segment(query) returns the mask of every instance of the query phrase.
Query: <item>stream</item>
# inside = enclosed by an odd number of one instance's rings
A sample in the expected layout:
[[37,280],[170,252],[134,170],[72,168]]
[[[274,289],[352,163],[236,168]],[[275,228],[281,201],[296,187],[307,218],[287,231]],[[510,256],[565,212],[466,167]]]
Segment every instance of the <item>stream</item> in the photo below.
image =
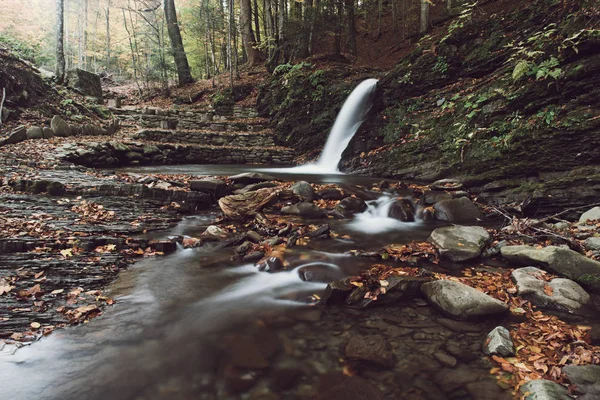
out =
[[[4,348],[0,354],[0,384],[12,399],[246,399],[340,399],[385,398],[389,399],[504,398],[505,394],[488,374],[489,364],[480,351],[484,335],[495,326],[493,322],[463,323],[444,318],[421,299],[364,310],[338,306],[324,307],[312,305],[330,281],[354,274],[374,263],[373,259],[348,254],[349,250],[376,251],[384,245],[424,241],[439,222],[402,223],[384,216],[381,210],[386,207],[386,197],[380,197],[364,213],[351,220],[330,220],[332,228],[340,237],[295,247],[286,254],[289,270],[277,273],[259,272],[254,265],[232,261],[232,250],[208,243],[198,249],[181,249],[168,256],[144,259],[120,274],[107,293],[118,301],[100,316],[86,324],[61,330],[15,352],[13,348]],[[344,359],[345,347],[352,337],[366,337],[374,340],[372,347],[363,350],[390,360],[390,366],[354,364]],[[162,238],[174,235],[198,236],[217,215],[216,210],[187,217],[172,229],[145,234],[150,237]],[[340,175],[275,174],[284,179],[334,183],[347,187],[372,183],[381,179]],[[194,175],[226,175],[248,170],[242,166],[177,166],[160,168],[160,173],[186,173]],[[311,269],[323,277],[322,282],[305,282],[299,274]],[[127,170],[136,173],[159,172],[147,167]],[[377,348],[382,340],[387,343],[385,348]]]

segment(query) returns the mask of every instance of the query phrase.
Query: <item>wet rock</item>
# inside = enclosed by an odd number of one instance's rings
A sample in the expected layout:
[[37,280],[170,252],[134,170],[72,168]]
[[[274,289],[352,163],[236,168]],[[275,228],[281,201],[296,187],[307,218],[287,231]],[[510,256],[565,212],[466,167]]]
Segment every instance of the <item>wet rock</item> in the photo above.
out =
[[27,130],[26,135],[27,135],[27,139],[41,139],[44,137],[43,132],[41,128],[37,126],[32,126]]
[[262,241],[263,239],[263,237],[258,233],[254,231],[249,231],[247,232],[246,233],[246,238],[251,241],[255,243],[258,243]]
[[484,228],[477,226],[462,226],[456,225],[446,227],[438,228],[433,231],[428,241],[437,247],[441,256],[449,259],[454,262],[467,261],[479,257],[484,246],[489,242],[491,238],[489,234]]
[[304,181],[299,181],[294,183],[290,188],[293,193],[305,201],[311,202],[317,198],[316,194],[312,186],[308,182]]
[[334,188],[327,188],[329,189],[324,189],[318,192],[318,196],[322,199],[327,200],[342,200],[344,197],[343,193],[339,190]]
[[213,199],[217,200],[221,198],[225,195],[227,187],[225,181],[218,179],[206,179],[202,180],[198,180],[190,181],[190,190],[194,191],[198,191],[211,194]]
[[600,220],[600,207],[595,207],[585,212],[581,215],[579,219],[579,223],[583,224],[587,222],[589,220]]
[[335,281],[328,284],[323,294],[321,299],[322,303],[327,304],[334,304],[339,303],[345,301],[348,296],[355,287],[351,285],[348,279],[343,279],[345,280]]
[[23,126],[19,126],[11,131],[7,138],[3,140],[4,145],[5,144],[13,144],[21,142],[27,139],[27,129]]
[[600,250],[600,237],[591,237],[587,239],[586,239],[584,245],[585,243],[585,247],[590,250]]
[[60,116],[56,115],[52,118],[51,123],[51,128],[55,136],[60,137],[66,137],[71,135],[71,130],[69,126]]
[[340,269],[336,266],[331,264],[322,264],[317,262],[301,267],[298,271],[299,275],[302,280],[309,282],[322,282],[326,283],[333,282],[341,278],[343,274]]
[[577,398],[583,400],[591,400],[600,398],[600,365],[588,364],[590,365],[568,365],[563,367],[562,371],[574,385],[573,391],[577,394],[584,395]]
[[49,139],[54,137],[55,136],[54,133],[51,128],[47,127],[44,127],[42,131],[43,131],[43,138],[45,139]]
[[309,233],[308,236],[311,238],[320,239],[324,239],[332,237],[330,235],[331,229],[329,224],[325,224],[320,226],[315,230]]
[[[275,272],[280,271],[284,269],[284,264],[283,260],[278,257],[273,256],[268,258],[257,265],[259,271],[268,272]],[[248,249],[247,249],[243,252],[245,253]]]
[[356,197],[347,197],[342,200],[336,206],[334,210],[346,218],[350,218],[355,214],[364,212],[367,208],[367,204],[363,200]]
[[347,376],[339,372],[329,372],[320,377],[317,393],[314,399],[319,400],[383,400],[384,396],[377,386],[365,379],[357,376]]
[[570,228],[570,224],[566,222],[560,222],[553,224],[553,225],[556,230],[562,231],[566,230]]
[[444,200],[439,202],[434,205],[436,219],[453,223],[471,223],[480,220],[482,216],[480,209],[468,198],[463,197],[458,199]]
[[248,241],[245,241],[234,249],[235,253],[239,255],[242,255],[248,252],[253,246],[252,242]]
[[427,300],[434,306],[446,314],[453,318],[460,319],[471,319],[505,313],[509,307],[504,303],[473,288],[458,282],[447,280],[437,280],[439,281],[429,282],[422,285],[421,289]]
[[218,200],[218,204],[226,216],[231,219],[238,220],[244,219],[256,215],[259,211],[277,198],[278,192],[277,188],[266,188],[238,195],[225,196]]
[[353,359],[370,363],[383,367],[390,368],[393,366],[393,354],[390,346],[382,335],[356,335],[351,337],[346,347],[346,357]]
[[149,246],[157,252],[160,252],[165,254],[169,254],[175,252],[177,249],[177,242],[173,240],[174,241],[168,240],[162,240],[158,241],[150,241]]
[[433,353],[433,354],[435,358],[443,364],[452,367],[456,366],[457,362],[458,362],[456,358],[445,352],[441,350],[439,350]]
[[263,182],[246,185],[242,188],[234,191],[234,194],[242,194],[254,191],[265,188],[271,188],[279,186],[279,185],[273,182],[270,182],[266,181],[268,182]]
[[459,180],[453,179],[442,179],[434,182],[430,185],[432,190],[445,191],[457,191],[463,189],[463,184]]
[[429,191],[425,191],[422,197],[422,202],[426,205],[432,205],[439,202],[452,199],[454,197],[450,194],[442,191],[438,191],[430,190]]
[[469,383],[474,382],[480,379],[480,372],[464,365],[460,365],[454,368],[447,368],[443,369],[434,375],[433,378],[434,382],[446,393],[451,392]]
[[600,291],[600,262],[592,260],[570,249],[554,246],[550,246],[539,249],[529,246],[524,245],[520,246],[506,246],[501,249],[502,256],[507,260],[517,265],[531,266],[535,266],[545,270],[574,280],[578,283],[595,291]]
[[498,326],[491,331],[487,336],[484,342],[483,347],[483,352],[487,355],[498,355],[503,357],[515,355],[515,350],[513,342],[509,331],[505,328],[501,326]]
[[524,400],[569,400],[572,398],[567,394],[569,393],[567,389],[559,384],[549,380],[540,379],[527,382],[521,386],[520,391],[524,396]]
[[575,312],[590,301],[590,297],[586,291],[578,284],[568,279],[560,278],[556,278],[548,282],[542,278],[547,274],[543,270],[533,267],[525,267],[513,271],[511,275],[512,279],[517,285],[519,295],[529,300],[538,307]]
[[314,204],[306,202],[302,202],[290,206],[284,207],[280,210],[282,214],[294,215],[298,215],[304,218],[323,218],[326,216],[324,211]]
[[263,258],[264,256],[264,252],[260,251],[254,251],[244,256],[242,259],[245,262],[255,262]]
[[393,275],[386,279],[385,293],[380,293],[376,299],[370,298],[364,298],[365,291],[364,288],[355,288],[347,300],[347,304],[363,308],[373,305],[374,306],[394,303],[403,300],[408,300],[417,298],[421,296],[421,286],[425,283],[431,281],[431,278]]
[[389,217],[399,220],[403,222],[411,222],[415,221],[415,212],[414,207],[410,201],[406,199],[398,199],[390,206],[389,213]]
[[266,243],[272,247],[276,246],[282,243],[283,241],[280,237],[276,236],[277,237],[273,237],[266,240]]
[[225,239],[228,235],[226,231],[225,231],[221,228],[215,225],[211,225],[201,234],[201,238],[204,240],[212,240],[219,241]]
[[251,184],[260,182],[277,180],[272,176],[265,174],[257,172],[249,172],[247,173],[242,173],[237,175],[231,176],[228,179],[235,183],[247,184]]

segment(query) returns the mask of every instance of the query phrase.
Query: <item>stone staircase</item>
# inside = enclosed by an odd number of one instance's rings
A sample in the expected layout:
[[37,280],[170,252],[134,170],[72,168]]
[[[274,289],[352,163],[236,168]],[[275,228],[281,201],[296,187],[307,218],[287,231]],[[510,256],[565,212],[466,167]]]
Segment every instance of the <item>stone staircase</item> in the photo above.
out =
[[[131,161],[138,161],[131,163],[123,157],[119,158],[121,164],[174,163],[198,163],[241,164],[252,163],[286,165],[292,165],[296,152],[292,149],[275,145],[273,131],[267,128],[267,120],[259,117],[254,107],[244,107],[236,105],[230,113],[219,113],[212,109],[196,110],[186,110],[164,109],[149,107],[139,108],[128,106],[121,108],[111,108],[112,112],[123,126],[143,128],[131,136],[133,140],[144,142],[146,148],[150,145],[159,149],[169,149],[170,161],[165,157],[140,158],[130,154]],[[174,154],[173,149],[180,149],[179,154]],[[112,155],[106,155],[109,159]]]

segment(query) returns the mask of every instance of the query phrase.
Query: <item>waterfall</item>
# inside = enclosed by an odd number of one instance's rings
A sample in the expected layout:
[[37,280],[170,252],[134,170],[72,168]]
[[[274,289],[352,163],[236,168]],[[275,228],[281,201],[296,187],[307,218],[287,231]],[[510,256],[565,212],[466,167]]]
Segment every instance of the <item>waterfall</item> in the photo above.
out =
[[332,128],[322,153],[317,162],[313,164],[308,164],[292,168],[277,168],[265,170],[274,172],[285,173],[330,174],[334,174],[339,173],[338,166],[343,152],[362,123],[371,106],[372,95],[376,87],[378,80],[371,78],[362,82],[353,90],[344,103],[338,115]]

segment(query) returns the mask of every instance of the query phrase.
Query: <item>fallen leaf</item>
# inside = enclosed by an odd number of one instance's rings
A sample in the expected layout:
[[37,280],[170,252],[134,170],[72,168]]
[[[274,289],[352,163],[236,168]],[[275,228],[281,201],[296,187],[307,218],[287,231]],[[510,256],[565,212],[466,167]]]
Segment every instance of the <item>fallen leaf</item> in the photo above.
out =
[[55,290],[54,290],[50,293],[53,294],[59,294],[64,292],[64,289],[57,289]]
[[37,322],[32,322],[30,325],[31,328],[35,329],[39,329],[41,326],[41,324]]
[[553,288],[550,286],[546,284],[544,286],[544,291],[548,296],[552,296],[553,294]]

